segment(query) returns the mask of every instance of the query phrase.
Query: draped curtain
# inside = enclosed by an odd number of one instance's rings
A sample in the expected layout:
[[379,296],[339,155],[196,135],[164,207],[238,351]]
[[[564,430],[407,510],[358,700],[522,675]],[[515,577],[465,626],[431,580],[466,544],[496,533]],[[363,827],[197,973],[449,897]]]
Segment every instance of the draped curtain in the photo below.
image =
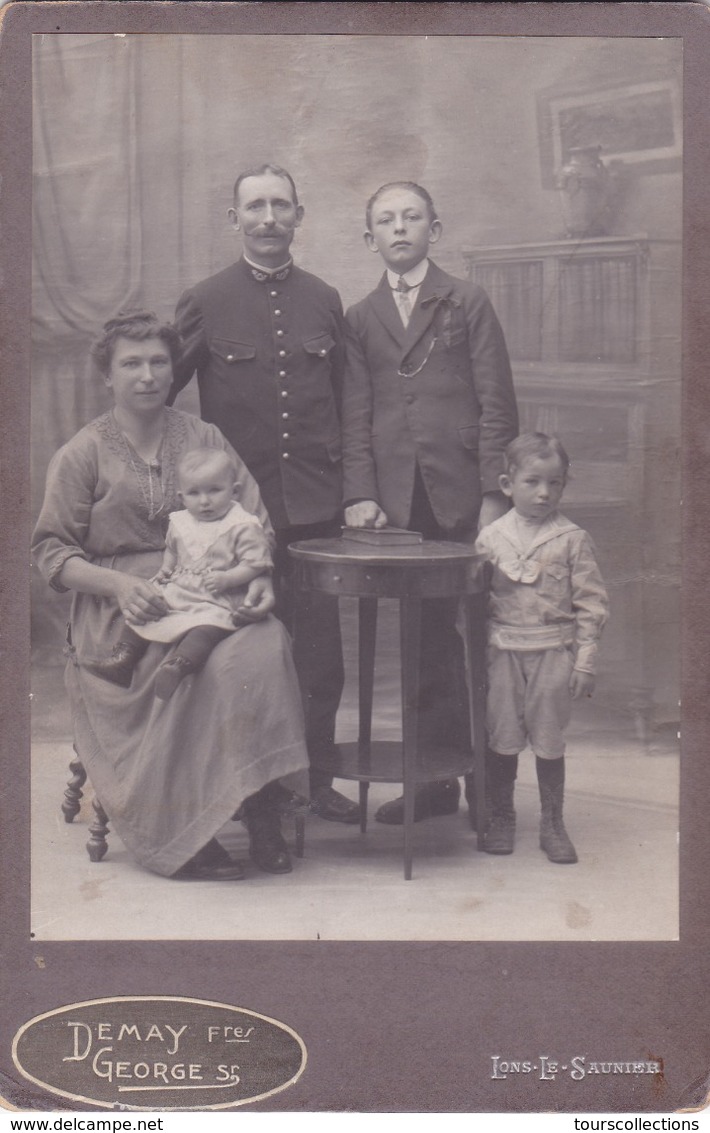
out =
[[[136,136],[140,92],[136,57],[141,48],[139,39],[125,40],[117,53],[113,36],[48,36],[35,37],[34,53],[33,148],[33,230],[32,481],[33,515],[39,511],[47,464],[52,454],[83,424],[108,407],[108,394],[101,380],[88,372],[88,348],[97,330],[112,312],[139,300],[142,258],[141,183]],[[66,601],[47,593],[45,585],[34,577],[33,609],[40,640],[56,636],[57,624],[65,619]]]

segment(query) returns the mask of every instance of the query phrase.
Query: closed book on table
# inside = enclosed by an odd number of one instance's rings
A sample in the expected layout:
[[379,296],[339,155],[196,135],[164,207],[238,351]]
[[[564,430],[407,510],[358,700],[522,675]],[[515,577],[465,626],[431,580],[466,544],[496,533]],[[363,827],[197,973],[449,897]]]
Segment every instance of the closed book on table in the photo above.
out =
[[372,545],[381,546],[421,544],[423,540],[422,534],[417,532],[393,527],[375,528],[365,528],[343,527],[342,532],[343,539]]

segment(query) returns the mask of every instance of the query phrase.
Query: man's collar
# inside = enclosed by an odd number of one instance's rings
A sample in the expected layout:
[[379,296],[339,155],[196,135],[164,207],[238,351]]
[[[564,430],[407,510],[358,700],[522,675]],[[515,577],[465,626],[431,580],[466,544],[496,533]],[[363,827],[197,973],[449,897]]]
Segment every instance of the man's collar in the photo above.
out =
[[284,264],[274,269],[269,269],[254,263],[245,256],[242,257],[254,279],[260,282],[265,282],[275,280],[281,281],[287,278],[293,266],[293,261],[291,258]]
[[[430,260],[426,257],[416,265],[401,276],[410,288],[415,288],[420,286],[427,274],[429,267]],[[395,290],[400,276],[398,273],[387,267],[386,272],[389,286]]]

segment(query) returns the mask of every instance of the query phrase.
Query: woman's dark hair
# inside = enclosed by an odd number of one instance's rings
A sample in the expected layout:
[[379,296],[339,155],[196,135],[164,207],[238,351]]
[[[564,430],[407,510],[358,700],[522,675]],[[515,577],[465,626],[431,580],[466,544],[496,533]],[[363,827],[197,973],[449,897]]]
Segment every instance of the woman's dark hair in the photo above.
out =
[[155,313],[141,309],[132,309],[119,312],[105,323],[101,334],[91,347],[91,357],[99,372],[104,376],[108,374],[116,342],[121,337],[136,341],[144,341],[150,338],[157,338],[163,341],[170,354],[172,364],[174,369],[180,357],[181,343],[180,336],[172,324],[161,322]]

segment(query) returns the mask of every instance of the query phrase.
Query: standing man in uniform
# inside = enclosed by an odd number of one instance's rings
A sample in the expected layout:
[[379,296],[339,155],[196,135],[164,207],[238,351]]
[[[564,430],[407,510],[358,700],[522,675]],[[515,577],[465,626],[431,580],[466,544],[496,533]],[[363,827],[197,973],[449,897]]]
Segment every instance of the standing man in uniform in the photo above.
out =
[[339,534],[342,494],[340,408],[345,349],[342,307],[337,291],[318,278],[294,265],[289,248],[305,213],[290,173],[276,165],[266,164],[240,174],[228,212],[233,228],[242,235],[243,255],[238,262],[187,290],[176,305],[176,325],[185,343],[183,359],[175,374],[174,394],[197,373],[202,419],[217,424],[256,478],[276,534],[275,575],[277,598],[276,611],[295,638],[294,658],[303,696],[310,766],[311,808],[324,819],[349,823],[359,822],[359,806],[332,788],[335,720],[343,685],[343,662],[337,599],[325,595],[296,593],[292,585],[292,565],[286,548],[294,541]]
[[[348,353],[343,412],[345,522],[352,527],[378,527],[387,524],[418,531],[427,539],[473,542],[479,527],[491,523],[509,508],[499,484],[506,445],[518,434],[518,420],[509,359],[501,327],[485,292],[479,286],[448,275],[427,257],[443,231],[430,195],[423,187],[407,181],[383,185],[367,203],[365,242],[370,251],[380,255],[386,268],[377,288],[348,312]],[[457,600],[433,598],[422,603],[421,668],[418,702],[419,738],[422,747],[468,747],[470,742],[462,642],[456,630]],[[415,821],[458,811],[460,791],[458,780],[452,778],[418,787],[415,800]],[[393,824],[403,823],[403,798],[384,803],[375,816],[378,821]],[[467,775],[466,792],[472,825],[476,811],[473,778]]]

